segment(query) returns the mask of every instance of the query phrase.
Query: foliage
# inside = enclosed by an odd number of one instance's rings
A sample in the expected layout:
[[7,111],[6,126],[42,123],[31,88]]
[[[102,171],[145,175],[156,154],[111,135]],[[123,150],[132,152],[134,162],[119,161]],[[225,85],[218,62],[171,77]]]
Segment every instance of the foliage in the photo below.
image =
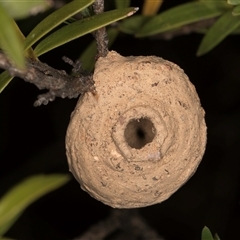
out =
[[[32,45],[62,23],[77,13],[83,10],[92,4],[95,0],[85,0],[81,1],[75,0],[55,11],[39,23],[29,34],[26,39],[22,38],[21,41],[17,36],[17,34],[23,36],[20,30],[15,23],[13,19],[0,3],[0,15],[3,14],[4,18],[0,27],[2,34],[0,37],[0,45],[5,52],[8,53],[11,59],[18,67],[24,67],[23,50],[27,52]],[[135,8],[121,9],[115,10],[98,15],[76,21],[65,26],[50,35],[41,41],[33,51],[36,56],[38,56],[64,44],[78,37],[82,36],[130,15],[135,11]],[[12,78],[4,72],[0,77],[0,92],[5,88]],[[7,39],[11,39],[13,41],[7,41]],[[9,31],[2,31],[6,29]]]
[[0,239],[4,235],[20,216],[25,209],[27,207],[33,202],[44,195],[58,188],[63,185],[71,179],[68,175],[58,174],[53,174],[51,175],[35,175],[26,179],[19,183],[7,192],[0,200]]
[[[102,27],[127,17],[134,9],[129,7],[131,2],[128,0],[122,1],[116,0],[115,3],[118,10],[103,13],[101,16],[88,16],[78,21],[74,19],[65,26],[54,32],[38,43],[37,47],[33,51],[31,47],[42,38],[62,23],[64,23],[74,15],[80,12],[84,14],[89,11],[94,0],[90,0],[78,1],[74,0],[49,15],[32,30],[26,38],[23,35],[15,23],[13,17],[17,18],[27,16],[26,12],[30,10],[35,6],[29,3],[29,5],[23,4],[17,16],[15,8],[11,3],[0,3],[0,10],[1,22],[0,29],[0,46],[19,67],[24,67],[24,58],[22,53],[24,49],[26,56],[39,56],[57,47]],[[195,1],[182,4],[157,14],[158,11],[162,4],[162,0],[154,1],[150,1],[146,0],[143,7],[142,14],[134,16],[121,22],[118,27],[110,26],[115,29],[115,39],[119,32],[123,32],[134,35],[137,37],[146,37],[178,29],[186,25],[217,17],[219,19],[208,29],[203,29],[205,35],[197,51],[197,55],[200,56],[210,51],[229,35],[239,31],[240,23],[239,19],[240,11],[239,1],[235,0],[221,1],[217,0],[213,1]],[[80,58],[84,62],[93,59],[95,51],[93,42],[88,49],[84,52]],[[5,73],[0,76],[0,92],[5,88],[12,78]],[[37,6],[46,10],[47,6],[45,1],[40,1]],[[93,67],[93,64],[86,64],[90,71]],[[17,2],[18,6],[21,3]]]
[[45,11],[51,7],[51,2],[49,1],[44,0],[32,1],[28,1],[16,0],[14,1],[1,1],[2,6],[6,9],[7,9],[11,17],[12,17],[16,20],[23,19],[32,15],[35,15],[41,12]]
[[125,17],[134,9],[132,8],[125,8],[127,9],[122,9],[114,10],[100,14],[96,15],[76,21],[68,25],[63,27],[50,35],[43,40],[38,44],[34,50],[35,54],[39,56],[55,48],[75,39],[82,36],[86,34],[94,31],[100,28],[112,23]]
[[15,22],[8,14],[5,10],[3,6],[0,4],[0,47],[8,54],[11,59],[13,59],[16,65],[21,68],[24,68],[25,64],[24,63],[24,57],[22,53],[23,48],[22,44],[22,40],[20,32]]
[[217,45],[225,38],[240,26],[240,19],[232,14],[232,10],[229,10],[221,15],[221,16],[213,25],[207,32],[202,41],[197,52],[198,56],[202,55],[208,52],[212,49]]
[[219,236],[216,234],[215,233],[214,238],[209,228],[205,226],[202,231],[202,240],[220,240]]

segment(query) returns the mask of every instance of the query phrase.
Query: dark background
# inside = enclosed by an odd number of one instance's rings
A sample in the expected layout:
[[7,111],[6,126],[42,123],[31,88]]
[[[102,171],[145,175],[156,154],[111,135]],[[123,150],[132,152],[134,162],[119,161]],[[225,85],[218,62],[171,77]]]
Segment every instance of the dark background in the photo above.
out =
[[[167,240],[200,240],[201,230],[206,224],[214,234],[216,231],[222,240],[239,240],[240,214],[240,163],[240,65],[240,35],[230,36],[209,53],[201,57],[196,57],[196,52],[202,38],[201,34],[193,34],[177,37],[169,41],[148,38],[138,39],[121,33],[111,48],[123,55],[155,55],[174,62],[183,68],[196,88],[206,113],[206,121],[208,129],[208,140],[205,155],[196,173],[187,183],[165,202],[152,206],[140,209],[140,213],[150,225],[154,229]],[[71,113],[78,99],[58,99],[46,106],[33,107],[33,103],[40,91],[34,86],[16,77],[0,95],[0,196],[25,177],[38,173],[69,173],[65,152],[65,135]],[[12,238],[30,240],[71,239],[81,234],[91,226],[109,215],[111,208],[92,198],[86,193],[81,190],[77,181],[72,178],[68,184],[38,200],[29,207],[6,235]],[[40,60],[58,69],[71,70],[61,59],[64,55],[75,60],[93,38],[89,35],[62,46],[42,56]],[[35,26],[39,18],[34,18],[19,23],[26,33]],[[174,0],[163,4],[163,10],[174,5]]]

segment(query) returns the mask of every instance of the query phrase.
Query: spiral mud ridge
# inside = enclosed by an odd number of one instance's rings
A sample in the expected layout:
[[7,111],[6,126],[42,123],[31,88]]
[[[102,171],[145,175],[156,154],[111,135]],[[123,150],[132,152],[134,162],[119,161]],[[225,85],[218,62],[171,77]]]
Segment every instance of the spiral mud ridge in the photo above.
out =
[[195,89],[182,69],[175,64],[155,56],[124,57],[113,51],[104,58],[101,58],[97,61],[94,74],[94,78],[97,95],[88,92],[80,98],[75,109],[72,114],[66,137],[66,144],[67,156],[70,170],[79,182],[83,190],[87,191],[90,195],[108,205],[117,208],[130,208],[143,207],[162,202],[168,198],[188,180],[195,172],[204,154],[206,142],[206,127],[204,117],[205,113],[201,106]]

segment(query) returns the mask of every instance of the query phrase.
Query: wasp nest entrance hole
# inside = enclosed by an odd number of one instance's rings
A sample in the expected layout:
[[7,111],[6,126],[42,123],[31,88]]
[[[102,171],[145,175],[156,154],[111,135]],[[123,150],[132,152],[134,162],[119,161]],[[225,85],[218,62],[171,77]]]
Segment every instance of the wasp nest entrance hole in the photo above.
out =
[[124,136],[126,141],[129,146],[136,149],[140,149],[144,147],[147,144],[152,142],[155,136],[156,132],[156,130],[153,124],[150,119],[146,118],[141,118],[139,119],[134,119],[130,120],[126,127],[124,132]]

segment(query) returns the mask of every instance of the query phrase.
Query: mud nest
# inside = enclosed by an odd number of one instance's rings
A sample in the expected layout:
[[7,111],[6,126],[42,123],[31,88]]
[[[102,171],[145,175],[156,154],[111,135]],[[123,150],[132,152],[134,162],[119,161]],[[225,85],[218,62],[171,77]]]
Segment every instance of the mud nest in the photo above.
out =
[[173,63],[156,56],[136,56],[124,57],[113,51],[104,58],[97,60],[94,76],[95,86],[97,94],[87,93],[80,98],[75,109],[72,114],[66,137],[66,147],[69,166],[71,171],[80,184],[82,189],[86,191],[93,197],[115,208],[130,208],[143,207],[162,202],[168,198],[184,184],[195,172],[204,154],[206,142],[206,127],[204,117],[205,113],[201,106],[196,90],[180,67]]

